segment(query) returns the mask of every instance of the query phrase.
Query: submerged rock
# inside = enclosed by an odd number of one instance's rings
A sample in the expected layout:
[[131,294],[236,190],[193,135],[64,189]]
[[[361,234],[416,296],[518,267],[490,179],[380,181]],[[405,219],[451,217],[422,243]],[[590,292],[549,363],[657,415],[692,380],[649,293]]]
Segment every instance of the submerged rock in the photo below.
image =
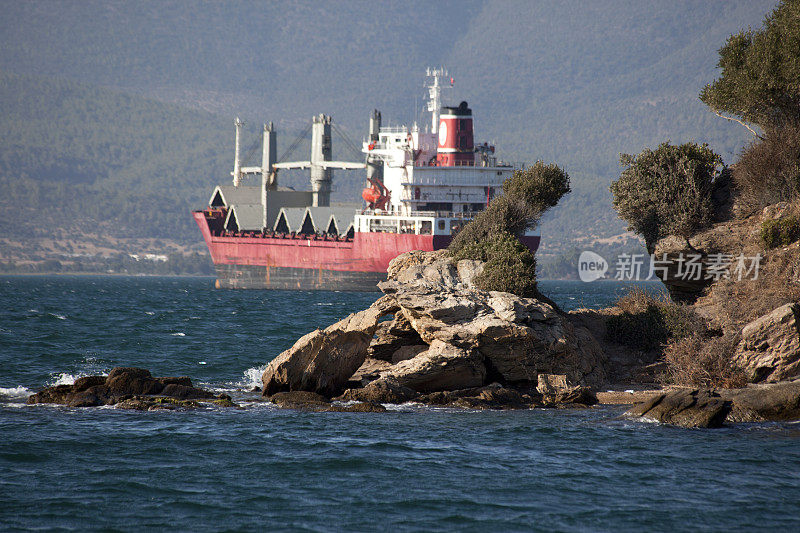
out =
[[226,395],[218,396],[209,391],[194,387],[189,377],[168,377],[154,378],[148,370],[134,367],[118,367],[111,370],[108,376],[88,376],[77,379],[73,385],[60,385],[46,388],[28,398],[28,404],[45,403],[63,404],[72,407],[89,407],[105,405],[119,405],[123,408],[143,409],[163,404],[175,407],[196,407],[196,402],[180,405],[180,401],[231,399]]
[[279,392],[269,397],[270,401],[280,407],[284,408],[310,410],[325,410],[330,407],[330,403],[327,398],[317,393],[305,391],[290,391],[288,392]]
[[334,399],[341,401],[370,402],[384,404],[401,404],[413,400],[419,396],[417,392],[410,388],[402,385],[396,381],[391,379],[378,379],[361,388],[347,390],[340,396]]
[[333,404],[328,409],[329,412],[358,412],[362,413],[367,412],[386,412],[387,410],[384,406],[378,403],[370,402],[361,402],[350,405]]

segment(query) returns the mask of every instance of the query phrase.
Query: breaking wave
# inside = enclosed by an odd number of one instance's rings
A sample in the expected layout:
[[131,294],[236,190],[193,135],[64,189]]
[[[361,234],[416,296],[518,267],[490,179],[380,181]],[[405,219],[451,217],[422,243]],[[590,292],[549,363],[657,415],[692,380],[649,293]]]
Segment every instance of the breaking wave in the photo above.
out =
[[26,398],[33,393],[27,387],[21,386],[17,387],[6,388],[4,387],[0,387],[0,397],[11,398]]

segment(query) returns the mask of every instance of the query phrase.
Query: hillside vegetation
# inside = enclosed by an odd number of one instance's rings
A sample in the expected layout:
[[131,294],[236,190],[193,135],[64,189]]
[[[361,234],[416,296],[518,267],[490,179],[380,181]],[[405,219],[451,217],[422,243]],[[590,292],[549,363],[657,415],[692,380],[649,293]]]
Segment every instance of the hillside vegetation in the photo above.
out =
[[[702,140],[729,162],[749,134],[736,124],[714,117],[697,99],[698,90],[715,75],[715,53],[728,34],[758,23],[774,2],[718,3],[693,2],[648,3],[617,0],[590,3],[482,1],[432,3],[416,1],[390,4],[362,2],[50,2],[4,2],[0,30],[0,97],[4,135],[0,145],[0,179],[4,186],[3,205],[25,208],[25,225],[4,218],[2,230],[20,235],[73,223],[104,224],[113,231],[139,236],[169,236],[186,241],[199,239],[186,211],[204,202],[214,184],[227,179],[232,157],[232,118],[239,113],[248,123],[247,147],[263,120],[276,122],[281,154],[312,114],[326,112],[356,141],[363,135],[369,111],[377,106],[391,123],[424,123],[422,76],[425,66],[446,64],[456,80],[451,101],[468,100],[475,111],[477,141],[495,141],[503,158],[514,161],[556,160],[571,176],[573,193],[543,219],[541,260],[625,231],[611,208],[607,184],[619,174],[618,152],[636,153],[646,146],[655,147],[668,136],[673,143]],[[362,178],[354,173],[337,172],[335,200],[357,198]],[[340,140],[333,154],[348,157]],[[305,177],[287,176],[290,184],[301,184]]]

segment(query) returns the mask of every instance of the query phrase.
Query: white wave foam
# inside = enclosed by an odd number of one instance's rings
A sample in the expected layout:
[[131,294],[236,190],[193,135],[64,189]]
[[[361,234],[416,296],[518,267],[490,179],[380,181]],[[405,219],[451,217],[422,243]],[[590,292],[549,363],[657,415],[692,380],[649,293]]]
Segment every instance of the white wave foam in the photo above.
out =
[[71,374],[65,372],[63,373],[55,374],[52,379],[48,386],[66,385],[70,385],[74,384],[75,380],[88,374],[79,373]]
[[33,393],[26,387],[22,386],[8,388],[0,387],[0,397],[17,398],[26,398]]
[[65,320],[67,319],[66,316],[60,314],[54,313],[47,313],[51,316],[57,319],[61,320]]
[[261,377],[268,364],[264,364],[264,365],[247,369],[243,374],[242,379],[234,385],[242,389],[250,390],[256,387],[261,387],[262,385]]
[[172,336],[185,337],[186,335],[185,333],[181,332],[171,333]]
[[155,312],[153,311],[145,311],[146,316],[147,315],[150,315],[151,316],[155,314]]
[[314,305],[318,306],[330,306],[335,305],[331,302],[319,302]]

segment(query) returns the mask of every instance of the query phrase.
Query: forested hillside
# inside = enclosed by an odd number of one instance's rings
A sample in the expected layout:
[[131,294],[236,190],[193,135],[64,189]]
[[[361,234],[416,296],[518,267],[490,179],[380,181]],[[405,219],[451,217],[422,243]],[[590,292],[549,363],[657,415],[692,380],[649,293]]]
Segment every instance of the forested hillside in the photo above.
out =
[[[25,209],[25,223],[3,217],[2,231],[18,235],[72,223],[103,224],[122,235],[166,236],[189,242],[199,238],[186,211],[204,202],[213,184],[226,179],[232,159],[232,118],[241,114],[253,136],[263,120],[277,123],[281,153],[312,114],[326,112],[356,141],[363,135],[369,111],[377,106],[393,124],[420,120],[423,102],[422,75],[427,65],[446,65],[456,80],[451,100],[467,99],[475,111],[477,140],[493,140],[508,160],[557,162],[573,177],[573,192],[543,223],[544,252],[568,249],[623,232],[611,209],[607,184],[619,175],[618,152],[635,153],[666,140],[707,142],[730,163],[749,138],[745,128],[715,117],[696,99],[699,90],[716,76],[717,52],[729,34],[759,23],[775,2],[760,0],[736,2],[647,2],[614,0],[591,2],[473,0],[457,2],[135,2],[3,2],[0,23],[0,124],[0,181],[5,189],[1,205]],[[360,179],[353,174],[337,173],[337,198],[356,197]],[[334,152],[347,155],[339,144]]]
[[214,182],[225,167],[218,141],[223,132],[232,129],[221,117],[99,88],[92,88],[62,79],[46,79],[0,73],[0,99],[3,109],[0,119],[0,131],[4,132],[0,155],[0,204],[5,212],[16,214],[0,218],[2,235],[34,236],[62,229],[81,232],[101,231],[116,237],[135,237],[184,238],[194,229],[188,206],[201,204],[209,195],[207,184]]

